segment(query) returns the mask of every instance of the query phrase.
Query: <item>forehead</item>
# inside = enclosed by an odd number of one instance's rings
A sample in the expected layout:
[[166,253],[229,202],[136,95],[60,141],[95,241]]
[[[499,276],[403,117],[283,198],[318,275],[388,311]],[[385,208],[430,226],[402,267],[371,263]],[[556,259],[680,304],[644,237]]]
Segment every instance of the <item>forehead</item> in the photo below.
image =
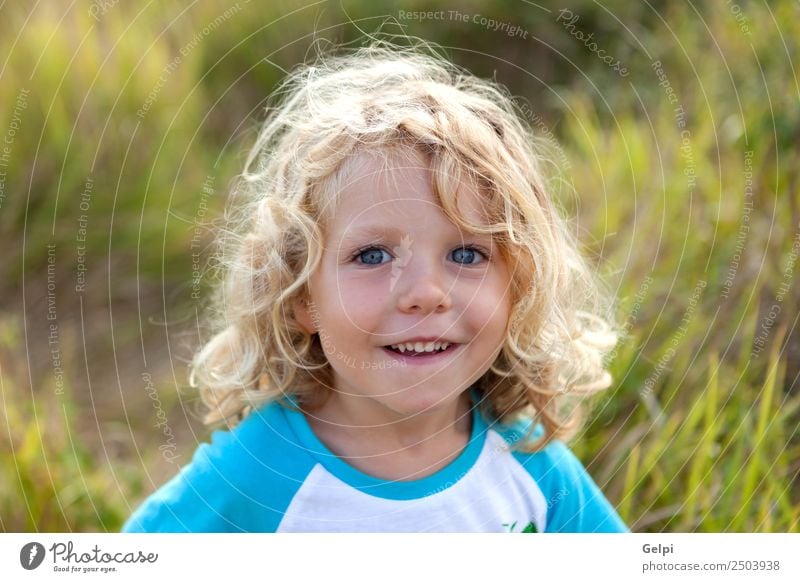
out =
[[[425,157],[419,152],[412,150],[398,150],[379,154],[363,152],[352,157],[342,167],[338,181],[335,206],[330,224],[330,232],[338,234],[365,226],[382,225],[394,228],[411,228],[458,230],[457,226],[445,215],[434,190],[434,176]],[[452,177],[446,180],[448,192],[441,192],[442,196],[453,196],[458,213],[469,223],[488,224],[488,217],[478,186],[462,178]]]

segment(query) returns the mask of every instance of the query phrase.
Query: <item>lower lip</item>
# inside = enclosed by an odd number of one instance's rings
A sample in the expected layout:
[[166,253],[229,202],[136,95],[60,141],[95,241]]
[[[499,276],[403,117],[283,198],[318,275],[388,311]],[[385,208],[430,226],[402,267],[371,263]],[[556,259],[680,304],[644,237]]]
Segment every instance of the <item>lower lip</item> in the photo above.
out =
[[394,359],[406,365],[425,365],[439,362],[447,359],[460,349],[463,344],[452,344],[446,350],[438,352],[424,352],[417,355],[409,355],[409,352],[403,353],[393,351],[385,347],[381,349],[390,355]]

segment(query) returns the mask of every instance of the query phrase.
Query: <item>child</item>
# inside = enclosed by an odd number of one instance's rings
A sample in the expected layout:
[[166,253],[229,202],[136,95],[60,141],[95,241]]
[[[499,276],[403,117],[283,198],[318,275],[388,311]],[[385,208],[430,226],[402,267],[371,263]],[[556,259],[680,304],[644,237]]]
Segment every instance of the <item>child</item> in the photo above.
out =
[[235,198],[247,197],[234,215],[237,227],[220,240],[226,276],[217,296],[219,329],[194,360],[190,379],[209,408],[206,423],[225,424],[174,478],[145,501],[124,525],[124,532],[614,532],[629,530],[579,462],[561,441],[580,430],[580,399],[611,384],[602,359],[617,341],[613,326],[604,316],[607,305],[547,193],[533,139],[504,91],[422,51],[378,43],[347,55],[328,58],[293,73],[282,88],[283,104],[270,115],[247,161]]

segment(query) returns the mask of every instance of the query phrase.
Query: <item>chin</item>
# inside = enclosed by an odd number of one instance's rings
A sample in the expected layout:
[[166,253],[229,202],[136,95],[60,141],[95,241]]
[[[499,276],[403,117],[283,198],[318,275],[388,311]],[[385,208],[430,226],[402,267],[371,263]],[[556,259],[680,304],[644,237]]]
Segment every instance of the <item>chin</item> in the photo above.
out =
[[429,391],[424,393],[414,394],[414,390],[408,390],[407,392],[395,395],[387,405],[398,414],[406,416],[412,415],[429,413],[446,406],[452,405],[457,397],[456,393],[449,396]]

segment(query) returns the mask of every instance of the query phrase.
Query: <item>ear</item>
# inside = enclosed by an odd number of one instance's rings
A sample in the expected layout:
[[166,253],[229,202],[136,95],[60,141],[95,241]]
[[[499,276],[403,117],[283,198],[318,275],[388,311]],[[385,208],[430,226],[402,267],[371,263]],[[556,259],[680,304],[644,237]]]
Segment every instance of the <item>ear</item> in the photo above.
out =
[[317,332],[316,326],[312,314],[312,309],[309,307],[310,301],[304,298],[295,298],[292,302],[293,309],[295,318],[301,328],[311,335]]

